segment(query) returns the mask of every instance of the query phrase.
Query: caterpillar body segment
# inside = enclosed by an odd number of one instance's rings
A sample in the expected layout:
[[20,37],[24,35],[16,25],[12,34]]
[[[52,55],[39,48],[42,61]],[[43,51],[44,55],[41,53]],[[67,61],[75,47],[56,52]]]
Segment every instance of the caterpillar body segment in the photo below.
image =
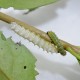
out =
[[57,50],[55,46],[54,47],[54,43],[53,45],[52,43],[47,41],[44,39],[39,36],[41,35],[36,34],[36,33],[31,31],[27,29],[27,30],[22,26],[18,25],[16,22],[12,22],[11,25],[11,29],[13,30],[18,34],[24,38],[29,40],[29,41],[33,42],[33,44],[37,45],[43,49],[44,50],[48,52],[55,53],[56,52],[57,54]]

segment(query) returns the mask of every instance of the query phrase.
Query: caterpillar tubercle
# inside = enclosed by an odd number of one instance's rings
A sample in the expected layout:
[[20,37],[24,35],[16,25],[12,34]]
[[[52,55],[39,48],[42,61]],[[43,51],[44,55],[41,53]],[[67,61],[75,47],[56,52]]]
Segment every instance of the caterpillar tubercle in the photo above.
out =
[[33,42],[33,44],[37,45],[42,48],[44,48],[42,49],[48,52],[55,53],[56,52],[57,54],[57,50],[54,45],[54,44],[51,43],[42,38],[37,34],[33,32],[29,31],[31,30],[27,30],[22,26],[21,26],[15,22],[12,22],[11,25],[11,29],[13,30],[18,34],[24,38],[29,40],[29,41]]

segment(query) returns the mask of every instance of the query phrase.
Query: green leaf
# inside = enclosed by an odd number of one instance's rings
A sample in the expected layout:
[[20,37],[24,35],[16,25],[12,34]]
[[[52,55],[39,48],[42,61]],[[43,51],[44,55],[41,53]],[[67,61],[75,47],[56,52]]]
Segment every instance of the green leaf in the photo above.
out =
[[0,80],[9,80],[7,76],[6,77],[5,73],[2,73],[4,72],[0,69]]
[[16,45],[11,39],[11,38],[6,39],[6,40],[2,38],[2,32],[0,32],[0,80],[35,80],[35,75],[36,77],[37,73],[35,70],[35,65],[36,59],[35,58],[31,53],[25,46],[18,43]]
[[30,9],[31,10],[44,5],[50,4],[58,0],[0,0],[0,7],[8,8],[9,7],[13,7],[17,9]]

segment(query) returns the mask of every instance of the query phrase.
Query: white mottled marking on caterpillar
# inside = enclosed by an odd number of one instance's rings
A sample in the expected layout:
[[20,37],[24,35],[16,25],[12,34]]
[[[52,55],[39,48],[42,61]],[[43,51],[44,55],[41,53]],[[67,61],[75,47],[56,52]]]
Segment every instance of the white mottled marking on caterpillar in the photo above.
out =
[[23,27],[19,25],[15,22],[12,22],[11,25],[11,29],[15,31],[16,33],[20,35],[24,38],[27,39],[32,42],[36,45],[37,45],[42,48],[44,48],[42,49],[48,51],[46,52],[51,52],[52,53],[57,52],[57,50],[54,45],[55,44],[52,44],[44,39],[40,37],[40,36],[35,33],[30,31],[31,30],[27,30]]

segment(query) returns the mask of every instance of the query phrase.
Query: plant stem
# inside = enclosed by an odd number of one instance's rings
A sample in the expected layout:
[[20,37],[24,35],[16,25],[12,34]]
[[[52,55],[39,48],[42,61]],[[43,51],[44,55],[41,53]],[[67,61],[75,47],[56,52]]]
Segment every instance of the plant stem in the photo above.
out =
[[29,30],[36,33],[37,34],[38,34],[43,38],[48,41],[51,41],[47,35],[46,34],[46,33],[36,28],[25,23],[12,17],[1,12],[0,13],[0,20],[1,20],[8,23],[15,22],[21,26],[22,26],[26,29],[30,29]]
[[68,51],[78,59],[80,60],[80,54],[77,53],[73,48],[69,47],[68,46],[66,50]]
[[[1,12],[0,13],[0,20],[1,20],[8,23],[15,22],[21,26],[22,26],[26,29],[28,29],[33,32],[34,32],[39,35],[44,39],[50,42],[51,42],[51,40],[49,36],[44,32],[36,28],[25,23],[14,18]],[[79,61],[80,59],[80,47],[79,46],[75,46],[69,43],[62,40],[60,40],[60,41],[64,48],[66,50],[76,57]]]

